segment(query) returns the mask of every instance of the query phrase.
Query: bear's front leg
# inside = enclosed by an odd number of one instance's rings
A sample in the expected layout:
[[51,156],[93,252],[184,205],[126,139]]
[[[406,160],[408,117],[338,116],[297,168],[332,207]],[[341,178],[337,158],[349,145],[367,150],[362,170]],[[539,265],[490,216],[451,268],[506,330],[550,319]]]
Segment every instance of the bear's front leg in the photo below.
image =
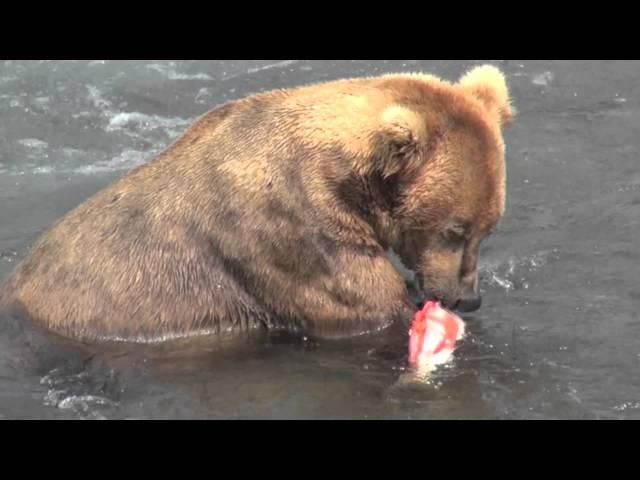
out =
[[416,308],[409,295],[405,281],[385,255],[375,256],[346,257],[339,264],[343,267],[330,278],[306,292],[302,295],[305,321],[303,327],[306,333],[319,338],[331,339],[352,337],[381,332],[405,334]]

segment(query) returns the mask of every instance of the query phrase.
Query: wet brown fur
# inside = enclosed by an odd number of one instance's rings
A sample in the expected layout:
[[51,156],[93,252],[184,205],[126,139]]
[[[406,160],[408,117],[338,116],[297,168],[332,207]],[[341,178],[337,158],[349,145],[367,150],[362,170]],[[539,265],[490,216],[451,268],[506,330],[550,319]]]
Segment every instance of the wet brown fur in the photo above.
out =
[[[323,337],[351,336],[384,328],[397,320],[410,320],[413,310],[404,282],[384,253],[392,247],[409,267],[417,270],[426,288],[445,301],[452,301],[474,281],[479,242],[496,224],[504,208],[504,149],[501,130],[513,115],[503,76],[493,67],[479,67],[454,84],[421,73],[335,81],[256,95],[223,105],[204,115],[165,151],[72,210],[39,239],[8,280],[2,295],[5,305],[16,307],[36,322],[61,335],[86,340],[160,341],[173,337],[207,334],[232,334],[276,327]],[[456,251],[450,237],[450,230],[463,228],[464,245]]]

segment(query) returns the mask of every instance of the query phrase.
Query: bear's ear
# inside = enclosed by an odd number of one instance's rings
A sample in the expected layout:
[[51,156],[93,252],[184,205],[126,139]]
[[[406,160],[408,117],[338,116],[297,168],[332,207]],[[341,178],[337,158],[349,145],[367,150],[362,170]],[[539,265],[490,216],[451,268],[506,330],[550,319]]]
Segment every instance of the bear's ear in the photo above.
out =
[[376,156],[374,168],[381,174],[382,178],[386,179],[403,171],[409,171],[416,167],[420,159],[419,151],[426,134],[426,127],[424,119],[416,112],[404,106],[394,105],[384,110],[381,119],[382,125],[376,140]]
[[488,111],[496,115],[501,126],[505,126],[511,123],[516,113],[515,109],[511,104],[511,100],[510,95],[504,75],[499,69],[491,65],[484,65],[473,68],[460,78],[458,84],[481,102]]

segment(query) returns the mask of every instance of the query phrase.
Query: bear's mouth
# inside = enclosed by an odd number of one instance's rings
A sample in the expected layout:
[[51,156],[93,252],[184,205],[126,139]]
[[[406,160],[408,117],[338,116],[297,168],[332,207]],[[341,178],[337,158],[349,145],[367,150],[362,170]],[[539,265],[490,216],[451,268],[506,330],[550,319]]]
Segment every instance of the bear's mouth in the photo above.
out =
[[430,301],[438,302],[441,306],[443,308],[451,312],[456,312],[460,315],[466,312],[459,312],[458,309],[460,302],[458,299],[455,303],[451,305],[441,300],[437,297],[429,294],[425,294],[422,299],[414,302],[417,309],[421,310],[424,306],[424,305]]
[[[417,308],[422,309],[426,303],[432,301],[437,302],[444,305],[445,306],[439,298],[433,295],[426,293],[424,293],[421,299],[415,302],[414,302]],[[455,309],[448,306],[445,307],[448,309],[452,310]]]
[[447,301],[424,289],[424,277],[419,272],[414,272],[414,277],[411,279],[405,279],[405,281],[411,302],[415,305],[417,309],[422,309],[427,302],[432,301],[438,302],[445,308],[454,312],[460,301],[456,301],[452,306]]
[[412,295],[412,290],[410,287],[410,295],[413,302],[417,308],[422,309],[427,302],[434,301],[439,303],[448,310],[455,311],[460,303],[459,299],[452,303],[449,302],[426,290],[425,289],[422,274],[416,273],[413,289],[414,293]]

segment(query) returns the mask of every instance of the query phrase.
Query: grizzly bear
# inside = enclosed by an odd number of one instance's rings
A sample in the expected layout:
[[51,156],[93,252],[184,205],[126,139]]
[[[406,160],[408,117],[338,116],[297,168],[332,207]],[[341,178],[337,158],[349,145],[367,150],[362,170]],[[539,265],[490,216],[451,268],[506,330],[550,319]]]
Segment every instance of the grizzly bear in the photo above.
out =
[[5,284],[1,295],[3,304],[51,332],[84,342],[155,342],[201,335],[231,336],[258,331],[288,331],[321,338],[346,337],[381,331],[395,324],[409,322],[416,308],[409,296],[406,283],[385,253],[391,249],[415,274],[423,294],[459,311],[473,311],[480,306],[477,267],[480,242],[496,228],[505,206],[505,149],[501,130],[515,116],[505,78],[497,68],[487,65],[473,68],[454,84],[427,74],[390,74],[374,77],[345,79],[252,95],[215,108],[198,119],[183,135],[151,161],[138,167],[64,216],[32,246]]

